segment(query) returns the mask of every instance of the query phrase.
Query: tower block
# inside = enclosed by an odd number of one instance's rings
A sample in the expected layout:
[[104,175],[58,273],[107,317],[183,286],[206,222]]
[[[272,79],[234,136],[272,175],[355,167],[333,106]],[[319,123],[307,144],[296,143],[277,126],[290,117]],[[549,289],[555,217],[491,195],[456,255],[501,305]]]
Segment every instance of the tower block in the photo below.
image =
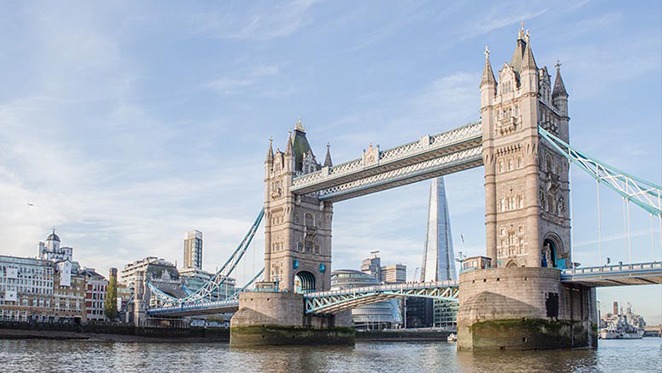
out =
[[278,150],[274,152],[270,141],[265,163],[265,195],[264,199],[265,223],[265,262],[264,282],[257,284],[258,292],[241,293],[239,308],[231,320],[231,337],[230,342],[232,346],[245,346],[293,344],[354,344],[354,331],[350,311],[328,316],[304,315],[304,302],[302,293],[329,290],[331,285],[331,233],[333,210],[333,203],[320,201],[317,194],[296,195],[290,191],[294,177],[318,171],[332,165],[328,145],[324,164],[318,163],[306,137],[305,129],[299,119],[288,139],[285,152]]
[[491,260],[491,267],[460,274],[460,310],[458,316],[458,349],[484,349],[497,348],[534,349],[596,346],[597,336],[593,328],[597,319],[594,290],[587,288],[568,288],[560,283],[560,270],[573,266],[570,255],[569,164],[538,136],[538,125],[569,143],[568,118],[568,97],[557,62],[554,87],[546,67],[538,68],[532,51],[529,32],[521,28],[512,58],[499,70],[497,84],[486,49],[485,65],[480,86],[485,174],[486,210],[485,214],[487,255]]

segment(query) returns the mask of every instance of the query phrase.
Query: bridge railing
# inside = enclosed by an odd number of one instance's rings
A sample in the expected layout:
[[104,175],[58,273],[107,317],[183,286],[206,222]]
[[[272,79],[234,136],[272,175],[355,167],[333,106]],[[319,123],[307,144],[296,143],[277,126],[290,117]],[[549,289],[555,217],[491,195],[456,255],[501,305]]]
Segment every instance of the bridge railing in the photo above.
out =
[[147,313],[160,313],[177,312],[198,310],[205,309],[213,308],[234,307],[238,307],[239,299],[230,299],[232,300],[213,301],[197,303],[183,304],[172,306],[158,307],[149,309]]
[[588,274],[593,274],[610,273],[628,271],[640,271],[652,269],[662,269],[662,262],[647,262],[643,263],[621,264],[610,265],[590,267],[566,269],[561,272],[565,275]]
[[320,292],[316,292],[304,294],[304,298],[310,298],[361,293],[367,292],[390,291],[402,291],[409,290],[428,289],[438,287],[454,287],[458,286],[457,281],[434,281],[432,282],[420,282],[396,284],[378,285],[363,287],[334,290]]

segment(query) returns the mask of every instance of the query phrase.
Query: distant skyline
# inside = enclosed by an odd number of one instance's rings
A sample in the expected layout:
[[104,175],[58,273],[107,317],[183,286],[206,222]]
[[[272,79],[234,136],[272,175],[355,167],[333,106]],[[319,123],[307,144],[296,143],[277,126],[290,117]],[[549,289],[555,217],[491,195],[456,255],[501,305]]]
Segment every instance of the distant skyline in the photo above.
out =
[[[662,185],[662,10],[660,2],[584,1],[533,2],[345,1],[243,1],[164,3],[160,2],[0,1],[0,83],[0,235],[3,255],[32,256],[54,226],[64,245],[74,247],[74,259],[101,272],[151,255],[183,265],[183,235],[194,228],[204,233],[204,269],[212,272],[226,260],[252,223],[263,203],[263,162],[271,136],[275,147],[284,149],[288,131],[300,116],[317,159],[322,161],[329,142],[334,164],[357,158],[370,143],[386,149],[479,120],[479,83],[487,44],[495,72],[510,60],[521,21],[530,32],[535,61],[552,72],[558,59],[569,96],[571,144],[606,163]],[[427,218],[428,181],[334,204],[333,269],[356,268],[374,250],[380,250],[384,264],[406,263],[410,279],[421,264]],[[456,254],[485,255],[483,168],[444,177]],[[585,266],[599,264],[595,181],[574,167],[572,173],[573,258]],[[603,187],[600,191],[603,261],[629,261],[621,198]],[[612,302],[629,303],[651,323],[662,323],[662,286],[599,289],[602,310],[608,310]],[[632,261],[662,260],[661,224],[632,205]],[[240,283],[261,267],[264,240],[260,230],[237,277]]]

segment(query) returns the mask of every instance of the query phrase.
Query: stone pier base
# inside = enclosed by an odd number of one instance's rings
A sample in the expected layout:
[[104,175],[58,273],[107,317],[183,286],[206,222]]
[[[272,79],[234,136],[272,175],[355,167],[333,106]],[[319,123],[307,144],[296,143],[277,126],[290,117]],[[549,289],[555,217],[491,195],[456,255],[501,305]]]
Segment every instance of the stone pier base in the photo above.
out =
[[597,317],[595,289],[578,286],[566,286],[560,282],[560,271],[548,268],[497,268],[471,271],[460,275],[460,306],[458,314],[458,350],[482,350],[505,349],[524,350],[578,348],[597,348]]
[[252,292],[240,294],[240,307],[231,320],[230,343],[231,347],[241,347],[277,345],[353,345],[355,332],[353,326],[350,312],[326,316],[304,315],[304,303],[302,295],[293,293]]

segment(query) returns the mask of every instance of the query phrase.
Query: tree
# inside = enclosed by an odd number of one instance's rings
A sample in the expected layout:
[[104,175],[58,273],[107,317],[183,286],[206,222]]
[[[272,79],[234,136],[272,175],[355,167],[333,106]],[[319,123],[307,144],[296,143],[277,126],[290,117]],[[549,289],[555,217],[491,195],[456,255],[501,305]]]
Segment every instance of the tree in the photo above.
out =
[[106,317],[110,320],[114,320],[118,317],[117,304],[117,276],[111,276],[107,288],[104,301],[104,312]]

